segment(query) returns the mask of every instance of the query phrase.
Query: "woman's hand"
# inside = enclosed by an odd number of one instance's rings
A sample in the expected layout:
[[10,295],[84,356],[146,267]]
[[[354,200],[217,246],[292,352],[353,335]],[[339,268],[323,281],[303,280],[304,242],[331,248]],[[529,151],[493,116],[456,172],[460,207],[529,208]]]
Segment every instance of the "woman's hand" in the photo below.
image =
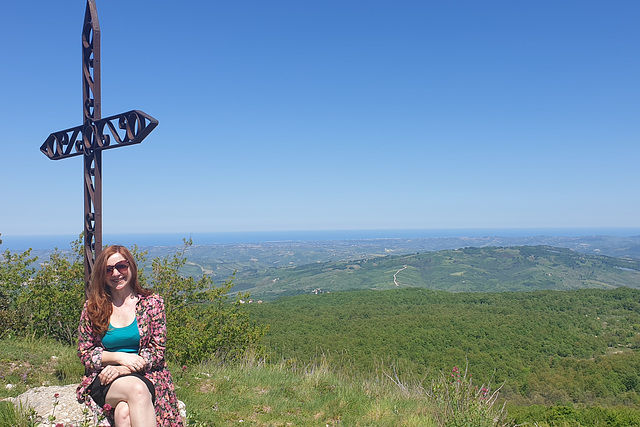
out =
[[126,375],[133,372],[129,368],[122,366],[112,365],[108,365],[102,370],[98,376],[102,385],[106,385],[109,384],[122,375]]
[[146,364],[146,360],[138,354],[130,353],[125,353],[123,352],[118,355],[118,364],[128,369],[132,372],[140,372],[144,371]]
[[146,365],[146,360],[138,354],[130,353],[102,351],[102,364],[104,368],[98,375],[102,384],[109,384],[114,380],[120,376],[130,374],[136,372],[144,372]]
[[102,352],[102,366],[113,365],[120,365],[126,367],[132,371],[130,372],[140,372],[144,371],[146,364],[146,360],[139,355],[134,353],[116,352],[110,352],[106,350]]

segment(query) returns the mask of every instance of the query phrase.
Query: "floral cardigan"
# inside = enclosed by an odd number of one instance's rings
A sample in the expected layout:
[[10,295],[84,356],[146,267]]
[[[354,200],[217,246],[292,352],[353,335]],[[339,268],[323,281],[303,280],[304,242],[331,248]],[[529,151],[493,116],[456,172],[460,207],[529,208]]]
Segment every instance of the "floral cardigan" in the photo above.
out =
[[[175,394],[173,382],[165,360],[166,330],[166,320],[163,298],[156,293],[148,296],[138,295],[139,299],[136,306],[136,315],[141,339],[139,353],[146,361],[144,374],[155,386],[156,399],[155,403],[157,426],[179,427],[184,425],[178,409],[178,402]],[[85,367],[85,374],[77,390],[77,397],[79,402],[83,402],[93,411],[96,421],[102,420],[102,425],[113,425],[113,411],[108,412],[99,407],[88,394],[88,388],[103,368],[101,361],[104,348],[100,337],[93,333],[93,325],[86,314],[86,302],[81,314],[79,329],[78,354]]]

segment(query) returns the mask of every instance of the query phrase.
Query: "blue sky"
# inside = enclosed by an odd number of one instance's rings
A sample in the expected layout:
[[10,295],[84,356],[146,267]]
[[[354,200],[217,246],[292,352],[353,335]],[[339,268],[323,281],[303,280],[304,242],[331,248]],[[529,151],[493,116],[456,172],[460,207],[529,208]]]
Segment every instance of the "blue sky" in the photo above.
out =
[[[640,1],[366,1],[344,0],[303,1],[97,0],[102,36],[102,117],[138,108],[160,120],[160,125],[141,145],[105,151],[103,158],[104,233],[144,233],[282,230],[604,227],[639,227],[640,138]],[[3,138],[0,142],[0,234],[80,234],[83,226],[82,159],[50,161],[38,149],[50,133],[82,124],[80,39],[85,2],[79,0],[4,3],[0,17],[0,118]]]

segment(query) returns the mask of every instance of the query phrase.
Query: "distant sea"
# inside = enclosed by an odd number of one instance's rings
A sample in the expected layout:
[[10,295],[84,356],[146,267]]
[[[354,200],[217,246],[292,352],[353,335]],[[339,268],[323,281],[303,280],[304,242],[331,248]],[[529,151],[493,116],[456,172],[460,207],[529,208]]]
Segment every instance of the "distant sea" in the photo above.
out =
[[[640,228],[505,228],[503,229],[433,229],[411,230],[402,229],[392,230],[330,230],[308,231],[269,231],[247,232],[216,232],[128,234],[104,234],[102,244],[120,244],[128,246],[135,244],[141,247],[152,246],[171,246],[182,245],[183,239],[191,237],[196,245],[233,244],[298,241],[330,241],[401,238],[406,239],[460,237],[481,237],[486,236],[519,237],[545,236],[558,237],[601,236],[640,236]],[[62,250],[71,249],[70,243],[78,237],[71,235],[50,235],[16,236],[2,234],[0,238],[3,242],[0,249],[15,251],[28,249],[43,250],[58,248]]]

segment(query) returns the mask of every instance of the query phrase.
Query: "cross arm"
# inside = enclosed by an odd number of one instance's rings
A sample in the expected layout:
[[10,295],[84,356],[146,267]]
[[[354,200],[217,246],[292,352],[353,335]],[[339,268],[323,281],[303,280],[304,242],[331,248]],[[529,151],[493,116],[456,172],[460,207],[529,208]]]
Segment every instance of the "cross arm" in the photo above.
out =
[[141,143],[146,137],[158,124],[158,120],[139,110],[133,110],[128,112],[112,116],[79,126],[50,134],[40,148],[41,152],[51,160],[56,160],[90,153],[94,150],[100,150]]

